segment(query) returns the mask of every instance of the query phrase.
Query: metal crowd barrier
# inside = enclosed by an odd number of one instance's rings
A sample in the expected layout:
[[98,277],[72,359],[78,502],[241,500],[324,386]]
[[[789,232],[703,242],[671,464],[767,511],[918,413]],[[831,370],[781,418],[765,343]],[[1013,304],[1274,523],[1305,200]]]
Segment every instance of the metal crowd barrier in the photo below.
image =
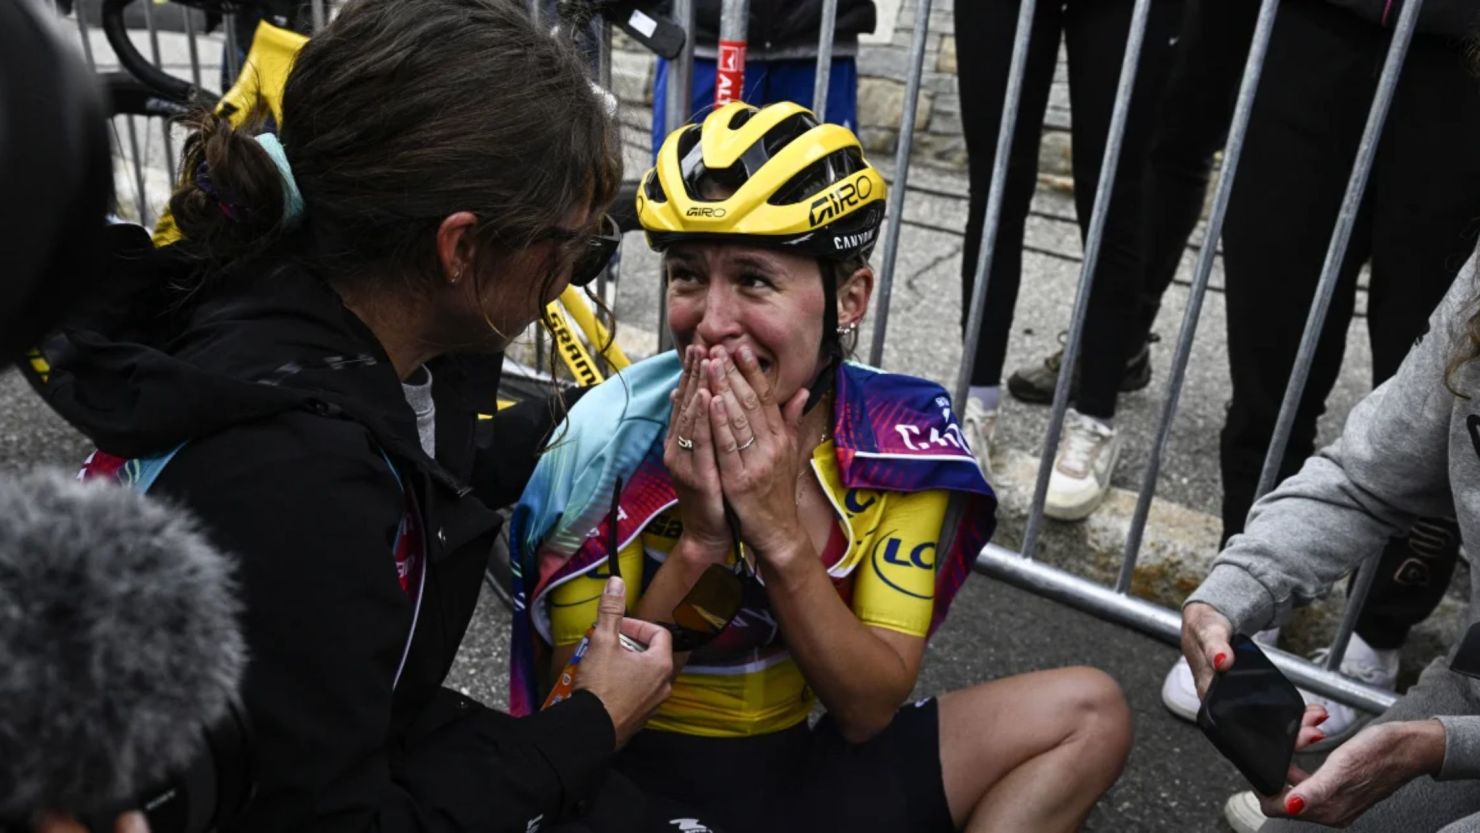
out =
[[[990,544],[978,558],[977,569],[1009,583],[1173,643],[1180,641],[1180,615],[1128,595],[1199,317],[1272,30],[1278,0],[1263,0],[1240,90],[1210,217],[1168,379],[1157,437],[1144,479],[1115,588],[1106,588],[1033,560],[1042,524],[1047,485],[1068,404],[1071,373],[1060,372],[1021,554]],[[1422,3],[1416,0],[1402,7],[1324,266],[1255,497],[1271,490],[1292,430],[1295,412],[1304,388],[1381,132]],[[1062,368],[1075,367],[1125,124],[1150,0],[1136,2],[1075,302],[1073,319],[1061,361]],[[1283,652],[1271,652],[1276,662],[1297,684],[1362,708],[1380,712],[1395,701],[1394,694],[1355,682],[1337,672],[1371,582],[1377,554],[1361,568],[1324,668]],[[1020,98],[1034,2],[1022,1],[1017,34],[967,332],[966,344],[972,344],[979,335],[1017,106]],[[964,401],[974,355],[966,349],[956,391],[957,401]]]
[[[1021,553],[989,544],[977,558],[976,570],[1023,589],[1176,645],[1180,639],[1180,613],[1131,596],[1130,588],[1178,404],[1271,35],[1280,0],[1262,0],[1208,219],[1166,384],[1159,419],[1115,586],[1104,586],[1034,560],[1043,524],[1047,484],[1068,406],[1070,373],[1059,374]],[[1381,133],[1422,3],[1413,0],[1402,7],[1334,232],[1257,492],[1261,496],[1273,487],[1338,276]],[[1072,368],[1077,361],[1143,41],[1151,0],[1136,0],[1070,324],[1060,367]],[[915,18],[886,229],[879,270],[877,317],[869,353],[869,363],[881,366],[897,259],[933,0],[913,0]],[[981,333],[986,295],[1003,207],[1008,164],[1021,101],[1036,0],[1021,0],[964,343],[973,345]],[[1352,681],[1337,672],[1373,576],[1376,555],[1361,568],[1324,667],[1279,651],[1270,651],[1274,660],[1296,684],[1361,708],[1380,712],[1395,700],[1394,694]],[[679,57],[669,65],[666,105],[668,131],[683,125],[691,99],[694,45],[691,37]],[[813,109],[825,117],[838,0],[825,0],[820,27]],[[720,40],[744,44],[748,0],[724,0]],[[601,85],[611,87],[611,26],[601,26],[597,66]],[[694,0],[673,0],[672,17],[686,32],[694,32]],[[957,403],[965,400],[975,352],[966,349],[954,391]],[[193,23],[186,15],[192,77],[200,85],[201,65]],[[132,162],[135,182],[144,183],[140,152],[125,154],[116,137],[117,155]],[[313,0],[313,25],[317,29],[333,16],[325,0]],[[75,12],[84,51],[94,61],[81,5]],[[161,65],[152,15],[145,15],[154,63]],[[659,349],[669,349],[665,310],[659,306]],[[223,36],[228,61],[235,57],[235,33],[228,27]],[[131,118],[125,127],[131,148],[138,144]],[[543,0],[530,0],[531,15],[541,16]],[[175,152],[166,131],[165,145],[171,170]]]

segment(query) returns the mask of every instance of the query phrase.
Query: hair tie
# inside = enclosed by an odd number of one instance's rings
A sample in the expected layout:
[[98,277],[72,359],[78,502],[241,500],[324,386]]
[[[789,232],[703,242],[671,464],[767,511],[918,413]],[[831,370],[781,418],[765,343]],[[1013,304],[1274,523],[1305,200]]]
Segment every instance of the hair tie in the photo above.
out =
[[238,222],[250,215],[248,211],[237,203],[230,193],[225,191],[215,184],[210,175],[208,164],[203,159],[196,168],[194,180],[196,187],[214,200],[222,214],[229,220],[233,222]]
[[305,208],[303,198],[282,145],[276,134],[264,133],[254,136],[255,140],[267,153],[279,171],[284,198],[283,217],[283,226],[288,227],[296,225],[303,217]]

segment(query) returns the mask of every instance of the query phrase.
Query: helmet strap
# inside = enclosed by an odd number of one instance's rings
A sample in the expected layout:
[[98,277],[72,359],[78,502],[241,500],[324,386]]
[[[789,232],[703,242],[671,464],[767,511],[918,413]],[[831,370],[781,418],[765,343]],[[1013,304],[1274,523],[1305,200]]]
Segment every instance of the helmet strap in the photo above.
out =
[[835,369],[842,358],[842,348],[837,331],[837,289],[832,272],[832,261],[819,258],[818,263],[824,291],[824,301],[823,324],[819,352],[822,364],[817,375],[808,386],[809,394],[803,413],[808,413],[831,392],[835,379]]
[[803,410],[804,415],[809,413],[831,393],[835,385],[836,369],[839,362],[837,356],[829,355],[823,366],[808,386],[809,396]]

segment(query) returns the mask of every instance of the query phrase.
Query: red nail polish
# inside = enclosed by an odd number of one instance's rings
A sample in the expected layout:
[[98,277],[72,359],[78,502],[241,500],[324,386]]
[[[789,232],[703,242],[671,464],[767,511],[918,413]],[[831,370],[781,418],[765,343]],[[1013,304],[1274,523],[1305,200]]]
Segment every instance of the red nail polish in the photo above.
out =
[[1215,670],[1222,670],[1227,659],[1227,654],[1220,652],[1215,655],[1213,662]]
[[1304,799],[1297,795],[1292,795],[1287,797],[1285,808],[1287,813],[1291,816],[1297,816],[1305,809],[1305,803]]
[[1325,736],[1317,731],[1312,738],[1311,743],[1317,743],[1323,741],[1325,738]]

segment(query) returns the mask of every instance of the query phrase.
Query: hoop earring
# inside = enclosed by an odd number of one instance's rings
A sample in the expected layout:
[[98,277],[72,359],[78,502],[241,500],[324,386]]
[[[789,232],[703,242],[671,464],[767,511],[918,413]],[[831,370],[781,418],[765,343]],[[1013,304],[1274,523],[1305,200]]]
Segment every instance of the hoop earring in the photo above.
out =
[[[481,288],[477,272],[475,272],[473,277],[474,285],[474,292],[478,299],[477,303],[480,315],[488,328],[502,341],[507,345],[512,341],[504,334],[499,329],[492,321],[483,305]],[[458,273],[459,279],[461,275],[460,269]]]
[[502,341],[506,343],[511,343],[511,340],[498,329],[487,315],[486,311],[482,311],[480,306],[480,311],[486,326]]

